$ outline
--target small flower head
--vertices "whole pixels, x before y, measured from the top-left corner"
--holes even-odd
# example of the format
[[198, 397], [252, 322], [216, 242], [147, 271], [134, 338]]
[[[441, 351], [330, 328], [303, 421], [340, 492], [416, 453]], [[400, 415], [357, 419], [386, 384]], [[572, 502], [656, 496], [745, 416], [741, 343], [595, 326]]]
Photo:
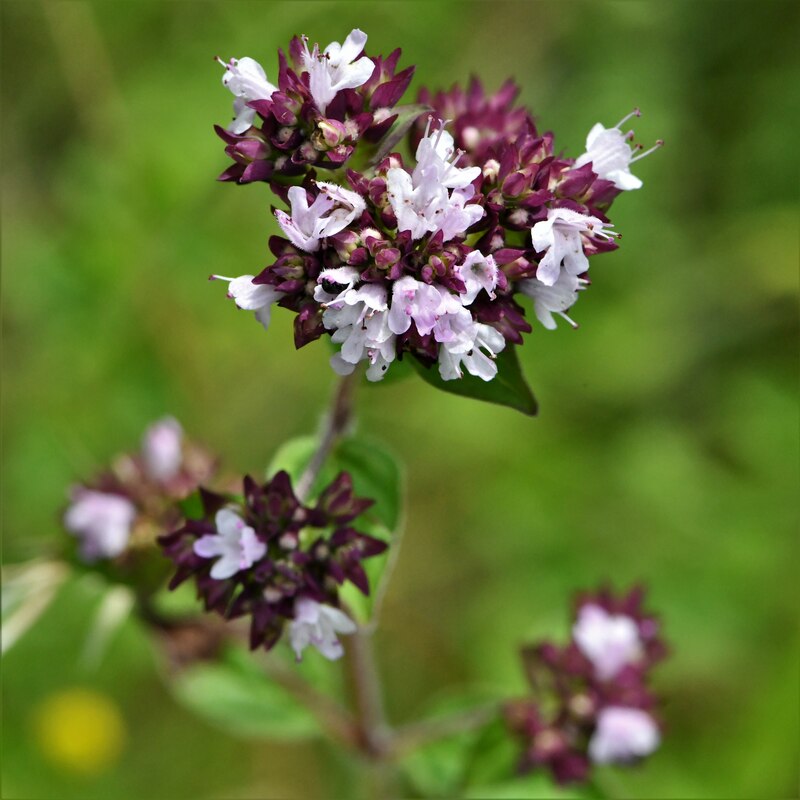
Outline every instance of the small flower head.
[[[234, 163], [221, 174], [220, 180], [237, 182], [272, 181], [283, 176], [311, 175], [310, 169], [336, 169], [348, 160], [361, 140], [374, 144], [388, 131], [397, 116], [391, 111], [406, 89], [413, 74], [413, 67], [396, 72], [400, 51], [396, 51], [387, 58], [366, 56], [363, 51], [367, 35], [356, 28], [342, 43], [334, 42], [323, 50], [316, 44], [311, 47], [306, 37], [295, 37], [289, 45], [289, 57], [279, 50], [277, 87], [269, 81], [263, 68], [251, 58], [221, 62], [225, 68], [224, 85], [234, 93], [234, 122], [226, 129], [217, 126], [216, 131], [225, 144], [225, 151]], [[272, 184], [278, 192], [286, 186], [282, 179]]]
[[522, 654], [535, 697], [510, 703], [507, 708], [507, 718], [510, 728], [524, 742], [524, 752], [520, 762], [521, 770], [546, 766], [560, 784], [587, 780], [591, 764], [628, 763], [651, 754], [660, 744], [659, 724], [653, 712], [657, 701], [648, 688], [649, 669], [664, 652], [655, 618], [641, 610], [642, 591], [635, 589], [624, 596], [616, 596], [607, 590], [580, 596], [572, 632], [572, 640], [563, 648], [546, 641], [525, 649]]
[[109, 467], [92, 479], [72, 489], [69, 504], [63, 516], [63, 524], [67, 531], [79, 540], [79, 557], [86, 562], [109, 560], [125, 561], [132, 549], [142, 550], [151, 548], [157, 535], [176, 526], [182, 517], [177, 503], [214, 474], [215, 462], [205, 450], [184, 436], [180, 423], [172, 417], [165, 417], [148, 426], [142, 439], [141, 452], [118, 455]]
[[312, 643], [328, 658], [338, 657], [339, 647], [335, 634], [351, 632], [338, 609], [338, 587], [348, 580], [368, 595], [369, 583], [361, 561], [385, 551], [386, 543], [353, 529], [350, 523], [372, 504], [354, 495], [350, 476], [343, 472], [323, 491], [314, 505], [305, 505], [295, 496], [288, 474], [281, 471], [263, 485], [245, 477], [243, 496], [239, 501], [203, 492], [204, 517], [187, 521], [183, 527], [159, 540], [166, 554], [177, 568], [170, 588], [192, 578], [207, 610], [213, 610], [227, 618], [247, 617], [250, 621], [250, 646], [270, 649], [278, 640], [285, 625], [290, 622], [290, 639], [298, 657], [307, 644]]

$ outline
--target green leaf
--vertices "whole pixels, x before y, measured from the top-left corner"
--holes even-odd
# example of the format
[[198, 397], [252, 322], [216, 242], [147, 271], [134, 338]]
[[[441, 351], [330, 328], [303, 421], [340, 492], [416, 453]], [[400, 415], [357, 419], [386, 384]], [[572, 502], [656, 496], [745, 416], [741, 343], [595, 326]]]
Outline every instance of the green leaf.
[[356, 494], [374, 499], [376, 504], [364, 515], [375, 519], [391, 534], [399, 527], [402, 508], [403, 476], [400, 466], [394, 455], [381, 444], [369, 438], [349, 437], [340, 441], [334, 449], [331, 460], [340, 469], [347, 470], [352, 475]]
[[291, 439], [281, 445], [274, 455], [266, 471], [267, 478], [271, 477], [280, 470], [285, 470], [289, 475], [293, 484], [296, 483], [310, 461], [319, 443], [316, 437], [310, 435]]
[[255, 656], [237, 647], [225, 651], [221, 662], [199, 664], [180, 674], [173, 684], [174, 693], [180, 702], [215, 726], [235, 735], [249, 737], [294, 740], [311, 737], [319, 734], [319, 728], [312, 714], [281, 687], [271, 681], [259, 667]]
[[445, 381], [440, 377], [437, 367], [425, 365], [413, 358], [412, 363], [425, 381], [439, 389], [454, 394], [509, 407], [531, 416], [535, 415], [538, 409], [537, 402], [522, 373], [514, 345], [507, 345], [505, 349], [498, 354], [496, 361], [498, 373], [493, 380], [485, 381], [466, 372], [461, 379]]
[[528, 800], [595, 800], [601, 796], [590, 787], [582, 787], [570, 786], [564, 787], [557, 785], [545, 770], [537, 770], [527, 775], [518, 777], [508, 781], [496, 784], [471, 788], [463, 796], [469, 799], [480, 800], [519, 800], [524, 797]]
[[398, 116], [392, 126], [378, 144], [378, 148], [370, 163], [372, 167], [377, 165], [381, 160], [391, 153], [407, 133], [415, 121], [421, 116], [434, 110], [429, 106], [422, 104], [410, 104], [395, 107], [394, 111]]

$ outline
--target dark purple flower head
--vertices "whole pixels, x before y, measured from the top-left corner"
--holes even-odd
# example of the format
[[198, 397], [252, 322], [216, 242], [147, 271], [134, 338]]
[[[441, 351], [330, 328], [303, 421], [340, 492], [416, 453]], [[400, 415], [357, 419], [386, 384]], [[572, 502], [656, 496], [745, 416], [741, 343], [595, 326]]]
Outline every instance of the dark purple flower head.
[[[431, 107], [437, 117], [452, 121], [452, 130], [456, 146], [464, 152], [464, 163], [483, 167], [500, 145], [514, 142], [524, 134], [536, 135], [536, 128], [533, 120], [525, 108], [513, 106], [520, 90], [510, 78], [494, 95], [487, 95], [480, 81], [473, 76], [466, 90], [455, 84], [448, 92], [433, 93], [425, 87], [420, 90], [419, 102]], [[415, 148], [424, 135], [425, 125], [423, 121], [417, 123], [412, 131], [412, 143]]]
[[350, 525], [373, 501], [354, 496], [351, 476], [343, 472], [326, 488], [313, 506], [304, 504], [295, 496], [288, 473], [281, 471], [263, 485], [246, 476], [242, 500], [233, 502], [217, 494], [203, 492], [204, 517], [188, 521], [181, 529], [159, 539], [165, 553], [177, 566], [170, 589], [193, 577], [206, 609], [228, 618], [250, 617], [250, 647], [270, 649], [280, 636], [286, 621], [297, 620], [297, 603], [302, 601], [335, 609], [338, 605], [338, 588], [348, 580], [367, 595], [370, 589], [361, 561], [384, 551], [387, 543], [353, 529]]
[[235, 163], [219, 176], [221, 180], [238, 182], [269, 181], [274, 177], [306, 174], [309, 168], [336, 169], [349, 160], [360, 140], [374, 144], [387, 132], [396, 118], [392, 110], [405, 91], [413, 75], [413, 67], [396, 73], [400, 50], [396, 50], [387, 58], [367, 56], [364, 51], [367, 35], [355, 29], [341, 45], [334, 41], [322, 52], [317, 44], [311, 47], [305, 37], [293, 37], [289, 47], [289, 57], [279, 50], [278, 86], [269, 83], [263, 68], [251, 58], [233, 59], [225, 64], [223, 83], [234, 95], [234, 121], [225, 129], [217, 126], [216, 131], [226, 144], [226, 152]]
[[[267, 327], [273, 303], [295, 311], [295, 344], [300, 347], [327, 332], [340, 349], [330, 360], [334, 371], [347, 376], [364, 360], [368, 380], [381, 380], [393, 362], [409, 354], [448, 382], [470, 375], [489, 382], [498, 374], [496, 358], [509, 344], [520, 345], [532, 329], [523, 305], [531, 301], [535, 317], [546, 329], [555, 329], [558, 316], [577, 328], [567, 313], [588, 285], [589, 257], [616, 249], [619, 236], [606, 214], [616, 195], [642, 186], [630, 167], [641, 155], [622, 126], [637, 110], [610, 129], [598, 123], [588, 134], [585, 152], [573, 159], [555, 151], [553, 133], [540, 133], [529, 112], [516, 104], [518, 89], [511, 80], [489, 95], [478, 81], [435, 94], [422, 89], [419, 106], [404, 107], [402, 119], [393, 110], [411, 77], [411, 69], [396, 72], [399, 50], [385, 59], [363, 55], [366, 35], [355, 29], [343, 44], [333, 43], [323, 51], [297, 36], [281, 60], [277, 87], [269, 83], [262, 68], [249, 58], [227, 64], [224, 83], [236, 96], [234, 124], [220, 133], [235, 164], [224, 176], [230, 180], [266, 180], [288, 208], [274, 211], [284, 235], [269, 242], [276, 259], [258, 274], [229, 278], [229, 296]], [[317, 179], [322, 169], [343, 166], [359, 147], [358, 169], [341, 170], [335, 183]], [[390, 152], [407, 130], [413, 158]], [[398, 125], [380, 145], [375, 144], [397, 117]]]
[[655, 714], [657, 699], [649, 687], [650, 667], [666, 653], [656, 618], [642, 609], [643, 589], [637, 588], [618, 598], [608, 589], [578, 595], [571, 639], [564, 647], [545, 641], [522, 649], [523, 661], [534, 697], [508, 703], [506, 715], [509, 728], [524, 744], [519, 767], [523, 770], [545, 765], [559, 783], [585, 780], [591, 763], [629, 763], [645, 757], [657, 748], [660, 741], [660, 727]]
[[145, 432], [139, 452], [119, 454], [109, 467], [92, 479], [74, 487], [71, 491], [71, 501], [63, 516], [64, 527], [78, 540], [80, 559], [89, 562], [113, 560], [122, 571], [133, 568], [137, 554], [152, 549], [157, 536], [180, 524], [182, 517], [179, 502], [213, 476], [217, 468], [216, 460], [201, 446], [185, 437], [180, 424], [173, 417], [165, 417], [150, 425]]

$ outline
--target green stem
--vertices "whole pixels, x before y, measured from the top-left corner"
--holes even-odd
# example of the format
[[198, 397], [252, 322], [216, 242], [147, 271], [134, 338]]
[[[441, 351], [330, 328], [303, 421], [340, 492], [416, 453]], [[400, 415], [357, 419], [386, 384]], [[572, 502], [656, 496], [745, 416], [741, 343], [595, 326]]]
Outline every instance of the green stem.
[[360, 370], [356, 369], [349, 375], [342, 377], [335, 391], [331, 408], [325, 419], [320, 437], [320, 443], [307, 467], [296, 483], [295, 492], [300, 502], [306, 502], [326, 461], [337, 442], [347, 431], [350, 426], [353, 416], [353, 397], [355, 385], [360, 376]]
[[366, 758], [367, 796], [376, 800], [390, 800], [397, 795], [396, 776], [392, 761], [394, 757], [393, 733], [386, 720], [383, 702], [382, 689], [372, 646], [371, 631], [360, 625], [355, 633], [347, 638], [345, 664], [352, 694], [359, 735], [358, 740], [360, 753]]

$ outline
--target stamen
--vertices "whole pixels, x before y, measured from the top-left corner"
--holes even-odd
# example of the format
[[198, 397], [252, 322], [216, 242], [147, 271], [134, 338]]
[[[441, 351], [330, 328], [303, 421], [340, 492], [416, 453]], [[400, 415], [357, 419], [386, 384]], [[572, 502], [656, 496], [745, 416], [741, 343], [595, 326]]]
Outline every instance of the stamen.
[[564, 312], [560, 311], [556, 311], [555, 313], [560, 316], [567, 321], [570, 326], [574, 329], [578, 329], [579, 325]]
[[434, 147], [437, 148], [444, 130], [445, 124], [445, 120], [439, 120], [440, 124], [434, 143]]
[[620, 120], [614, 127], [618, 129], [622, 125], [629, 119], [632, 117], [641, 117], [641, 110], [637, 107], [627, 115]]
[[632, 158], [630, 163], [633, 163], [643, 158], [664, 146], [664, 141], [660, 139], [656, 141], [654, 146]]
[[213, 274], [209, 276], [209, 281], [216, 280], [223, 280], [229, 282], [233, 281], [235, 279], [233, 278], [227, 277], [219, 275]]

